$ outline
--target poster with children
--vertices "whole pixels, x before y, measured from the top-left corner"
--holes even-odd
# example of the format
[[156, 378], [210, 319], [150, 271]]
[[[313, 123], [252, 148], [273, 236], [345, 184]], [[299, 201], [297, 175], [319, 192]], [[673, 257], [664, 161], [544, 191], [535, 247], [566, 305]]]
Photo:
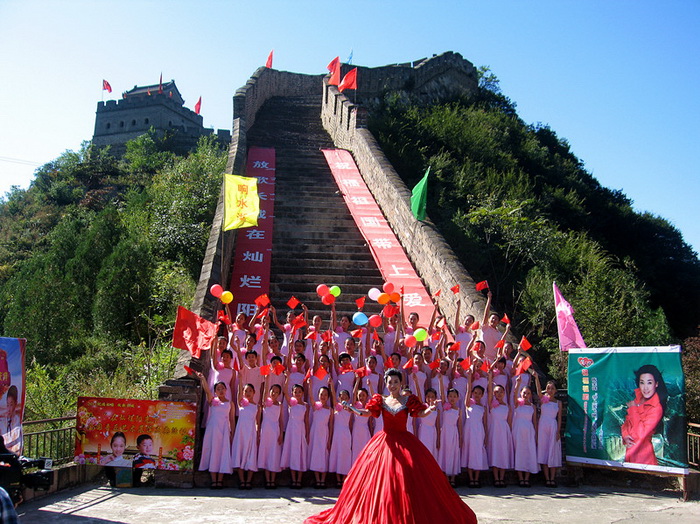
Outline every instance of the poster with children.
[[637, 470], [673, 473], [687, 473], [686, 427], [685, 418], [685, 388], [680, 346], [664, 347], [640, 347], [589, 349], [570, 349], [568, 359], [568, 405], [566, 431], [566, 452], [568, 462], [603, 465]]
[[8, 450], [18, 455], [22, 452], [23, 443], [22, 424], [25, 401], [25, 353], [26, 339], [0, 337], [0, 433]]
[[75, 455], [75, 463], [150, 469], [177, 470], [193, 470], [196, 407], [195, 403], [105, 398], [79, 397], [77, 407], [77, 431]]

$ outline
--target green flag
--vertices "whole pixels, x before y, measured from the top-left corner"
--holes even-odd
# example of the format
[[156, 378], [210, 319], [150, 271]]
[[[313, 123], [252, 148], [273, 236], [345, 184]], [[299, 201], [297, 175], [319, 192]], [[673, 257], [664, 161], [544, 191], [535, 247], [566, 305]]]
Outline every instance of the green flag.
[[411, 204], [411, 210], [416, 219], [420, 221], [424, 220], [426, 216], [427, 198], [427, 181], [430, 170], [429, 166], [423, 178], [416, 184], [412, 191]]

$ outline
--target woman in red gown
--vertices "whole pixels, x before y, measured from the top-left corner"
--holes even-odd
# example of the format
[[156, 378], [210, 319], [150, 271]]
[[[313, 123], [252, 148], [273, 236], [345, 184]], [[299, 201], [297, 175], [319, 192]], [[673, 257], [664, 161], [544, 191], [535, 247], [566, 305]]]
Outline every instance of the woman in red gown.
[[427, 407], [414, 395], [407, 396], [401, 395], [401, 376], [399, 370], [391, 369], [385, 373], [385, 381], [389, 394], [386, 398], [376, 393], [368, 403], [365, 410], [353, 410], [358, 416], [383, 416], [384, 430], [376, 434], [367, 444], [356, 460], [345, 481], [335, 506], [305, 520], [305, 524], [370, 524], [477, 523], [476, 516], [453, 489], [430, 452], [417, 438], [406, 430], [407, 416], [427, 416], [436, 406]]

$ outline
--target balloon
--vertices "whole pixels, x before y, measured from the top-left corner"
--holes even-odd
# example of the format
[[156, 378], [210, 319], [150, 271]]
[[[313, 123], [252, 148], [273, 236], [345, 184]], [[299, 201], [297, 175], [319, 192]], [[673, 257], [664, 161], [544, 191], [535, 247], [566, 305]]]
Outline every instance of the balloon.
[[421, 342], [427, 339], [428, 335], [427, 331], [423, 328], [419, 328], [414, 332], [413, 337], [414, 335], [415, 340]]
[[335, 301], [335, 297], [329, 293], [322, 297], [322, 303], [325, 305], [332, 305]]
[[377, 288], [371, 288], [368, 293], [369, 298], [372, 300], [377, 301], [378, 297], [381, 295], [381, 291]]
[[369, 322], [370, 326], [375, 327], [379, 327], [382, 323], [382, 319], [380, 315], [373, 315], [369, 317]]
[[223, 291], [220, 297], [221, 302], [225, 304], [228, 304], [232, 302], [233, 298], [233, 294], [229, 291]]
[[397, 303], [401, 300], [401, 296], [398, 292], [394, 292], [389, 295], [391, 301], [395, 303]]
[[416, 337], [412, 335], [409, 335], [404, 338], [404, 343], [407, 347], [411, 348], [415, 346], [417, 342], [417, 341]]
[[390, 297], [389, 295], [385, 293], [381, 293], [377, 299], [377, 301], [379, 304], [386, 305], [390, 301]]
[[359, 326], [363, 326], [367, 324], [368, 320], [368, 318], [365, 313], [360, 312], [356, 312], [352, 317], [353, 323]]
[[329, 292], [332, 295], [337, 298], [341, 293], [341, 289], [337, 286], [333, 285], [335, 286], [330, 287]]
[[390, 305], [385, 305], [384, 309], [383, 310], [383, 315], [388, 318], [392, 317], [393, 316], [398, 312], [398, 308], [394, 306]]
[[394, 289], [394, 285], [391, 283], [387, 282], [383, 284], [383, 288], [382, 288], [385, 293], [389, 294], [393, 293]]
[[215, 284], [210, 287], [210, 292], [214, 297], [219, 298], [220, 298], [224, 290], [223, 290], [222, 286], [218, 284]]
[[323, 297], [329, 293], [329, 289], [327, 285], [323, 284], [319, 284], [316, 289], [317, 294], [321, 297]]

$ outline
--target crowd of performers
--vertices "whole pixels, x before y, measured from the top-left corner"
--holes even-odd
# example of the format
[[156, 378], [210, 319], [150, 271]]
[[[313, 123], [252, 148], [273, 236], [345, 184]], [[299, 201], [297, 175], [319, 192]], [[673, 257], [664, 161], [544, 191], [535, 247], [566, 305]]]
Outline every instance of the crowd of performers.
[[[308, 309], [302, 304], [302, 314], [288, 311], [285, 325], [279, 321], [274, 306], [249, 318], [240, 312], [232, 323], [222, 312], [221, 330], [210, 351], [212, 369], [207, 377], [197, 372], [207, 396], [206, 426], [199, 469], [210, 471], [212, 489], [223, 488], [224, 475], [237, 471], [239, 489], [251, 489], [253, 472], [265, 471], [265, 488], [275, 489], [277, 472], [290, 468], [293, 488], [301, 488], [304, 472], [313, 471], [315, 488], [324, 488], [329, 480], [340, 487], [357, 456], [373, 435], [382, 430], [382, 418], [356, 416], [349, 407], [362, 409], [373, 395], [384, 391], [384, 372], [391, 367], [400, 370], [402, 387], [436, 410], [421, 418], [408, 417], [407, 428], [429, 449], [452, 485], [465, 469], [468, 487], [481, 487], [481, 472], [491, 469], [494, 486], [505, 487], [505, 471], [515, 469], [520, 487], [530, 486], [530, 475], [543, 470], [546, 487], [554, 487], [557, 468], [561, 467], [561, 434], [562, 404], [555, 398], [556, 386], [550, 380], [543, 390], [538, 376], [530, 366], [530, 354], [507, 340], [511, 323], [490, 311], [491, 292], [482, 318], [479, 322], [470, 314], [461, 319], [459, 302], [454, 327], [454, 342], [448, 342], [446, 320], [436, 312], [426, 327], [414, 311], [406, 316], [402, 305], [394, 316], [354, 329], [350, 315], [338, 315], [333, 304], [329, 327], [320, 315], [308, 320]], [[423, 328], [429, 336], [421, 343], [409, 336]], [[282, 335], [276, 337], [273, 325]]]

